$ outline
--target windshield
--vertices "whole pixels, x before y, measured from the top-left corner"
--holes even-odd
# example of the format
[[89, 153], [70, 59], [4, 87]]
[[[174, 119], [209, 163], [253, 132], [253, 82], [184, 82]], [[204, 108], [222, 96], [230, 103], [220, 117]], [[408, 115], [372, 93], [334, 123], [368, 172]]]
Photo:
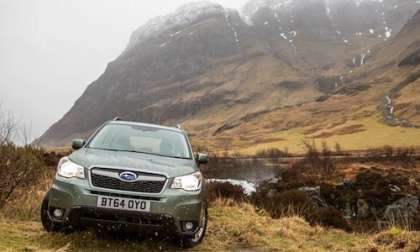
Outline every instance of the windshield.
[[178, 158], [191, 159], [191, 156], [186, 138], [184, 134], [174, 131], [160, 128], [145, 126], [117, 124], [108, 124], [99, 131], [89, 143], [88, 148], [100, 149], [118, 151], [123, 151], [136, 152]]

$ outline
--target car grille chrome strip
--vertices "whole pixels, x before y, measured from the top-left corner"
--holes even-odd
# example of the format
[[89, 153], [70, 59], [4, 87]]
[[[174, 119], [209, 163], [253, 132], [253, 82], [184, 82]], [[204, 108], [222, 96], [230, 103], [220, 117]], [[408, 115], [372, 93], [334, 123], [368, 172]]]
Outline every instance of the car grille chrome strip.
[[[102, 170], [96, 169], [92, 169], [92, 174], [110, 177], [113, 178], [120, 179], [121, 181], [120, 175], [119, 177], [120, 172], [114, 171]], [[161, 176], [140, 175], [139, 175], [137, 179], [132, 181], [133, 182], [141, 180], [146, 181], [165, 181], [166, 179], [165, 177]], [[125, 170], [121, 170], [122, 173]]]
[[99, 188], [115, 190], [124, 191], [157, 194], [161, 193], [163, 190], [168, 179], [164, 176], [159, 174], [146, 173], [137, 171], [129, 170], [138, 176], [136, 180], [130, 181], [125, 181], [120, 178], [120, 174], [128, 170], [123, 169], [105, 168], [95, 167], [90, 170], [90, 178], [92, 186]]

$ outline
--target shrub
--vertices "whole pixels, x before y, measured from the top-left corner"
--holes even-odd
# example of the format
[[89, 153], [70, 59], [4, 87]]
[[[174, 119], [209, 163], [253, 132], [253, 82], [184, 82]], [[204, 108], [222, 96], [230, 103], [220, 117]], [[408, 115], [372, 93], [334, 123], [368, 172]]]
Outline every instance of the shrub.
[[412, 227], [415, 231], [416, 230], [420, 231], [420, 214], [417, 214], [414, 218], [412, 225]]
[[66, 153], [57, 153], [53, 151], [54, 152], [44, 152], [43, 155], [43, 162], [48, 166], [57, 166], [57, 163], [58, 165], [60, 159], [65, 156], [69, 155], [71, 153], [64, 152]]
[[5, 145], [0, 145], [0, 196], [0, 208], [2, 208], [15, 190], [21, 186], [30, 186], [35, 183], [40, 173], [39, 171], [45, 166], [43, 159], [44, 151], [30, 146], [18, 147], [12, 144], [7, 144]]
[[17, 218], [23, 220], [38, 220], [40, 215], [40, 211], [41, 203], [46, 193], [51, 186], [52, 182], [52, 178], [54, 177], [56, 171], [55, 167], [51, 167], [48, 169], [40, 169], [38, 178], [34, 178], [34, 182], [32, 186], [27, 186], [23, 185], [15, 189], [12, 195], [4, 206], [1, 212], [8, 217]]
[[322, 151], [318, 150], [314, 142], [311, 143], [307, 142], [303, 142], [305, 146], [306, 150], [305, 155], [303, 159], [296, 162], [292, 163], [290, 168], [294, 170], [299, 174], [301, 174], [302, 180], [311, 181], [319, 181], [331, 179], [336, 175], [336, 165], [331, 158], [333, 153], [324, 142], [322, 145]]
[[253, 195], [253, 202], [256, 206], [265, 210], [274, 218], [279, 218], [285, 216], [295, 216], [293, 215], [305, 216], [309, 214], [313, 209], [311, 201], [304, 192], [297, 190], [289, 190], [282, 192], [277, 192], [273, 191], [268, 193], [264, 196], [257, 192], [257, 193]]
[[242, 187], [237, 185], [233, 185], [227, 182], [222, 183], [218, 182], [212, 182], [206, 184], [206, 190], [207, 196], [209, 201], [213, 201], [219, 198], [227, 198], [232, 199], [235, 201], [244, 201], [247, 197]]
[[258, 150], [255, 155], [258, 157], [269, 158], [276, 158], [287, 157], [288, 155], [288, 151], [286, 150], [283, 151], [277, 148], [270, 148], [266, 149]]
[[416, 151], [414, 147], [401, 147], [395, 148], [391, 146], [385, 146], [381, 148], [370, 149], [366, 151], [366, 154], [368, 161], [378, 161], [380, 160], [393, 162], [410, 163], [416, 161]]
[[286, 149], [283, 151], [277, 148], [268, 148], [270, 149], [265, 149], [257, 151], [256, 153], [256, 157], [266, 158], [269, 159], [273, 166], [278, 168], [279, 167], [280, 167], [281, 162], [280, 158], [284, 157], [288, 157], [288, 150]]
[[340, 229], [344, 230], [348, 232], [352, 231], [352, 229], [350, 225], [346, 219], [343, 216], [340, 211], [332, 207], [328, 207], [326, 208], [322, 208], [315, 210], [313, 214], [308, 217], [308, 221], [313, 225], [316, 224], [328, 227], [331, 227]]
[[18, 126], [14, 116], [12, 113], [4, 111], [0, 102], [0, 146], [12, 144], [12, 140], [16, 133]]
[[413, 147], [410, 147], [406, 148], [397, 148], [394, 152], [394, 156], [396, 160], [396, 161], [405, 162], [414, 162], [416, 158], [416, 152], [414, 148]]

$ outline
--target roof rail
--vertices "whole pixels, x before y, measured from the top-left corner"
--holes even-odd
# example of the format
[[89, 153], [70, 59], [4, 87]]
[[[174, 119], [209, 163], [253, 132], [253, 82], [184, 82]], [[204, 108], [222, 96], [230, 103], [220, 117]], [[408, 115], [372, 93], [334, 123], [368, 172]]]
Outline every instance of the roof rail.
[[181, 130], [183, 130], [182, 126], [180, 125], [182, 124], [177, 124], [176, 127]]
[[115, 117], [112, 121], [120, 121], [121, 119], [119, 117]]

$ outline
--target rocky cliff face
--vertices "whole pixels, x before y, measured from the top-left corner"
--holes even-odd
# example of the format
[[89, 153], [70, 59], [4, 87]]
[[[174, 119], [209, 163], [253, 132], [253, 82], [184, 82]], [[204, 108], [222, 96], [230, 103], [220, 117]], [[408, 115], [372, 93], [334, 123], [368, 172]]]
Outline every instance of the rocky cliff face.
[[[298, 107], [307, 103], [315, 102], [322, 96], [333, 94], [345, 86], [353, 72], [359, 71], [373, 57], [377, 47], [392, 40], [401, 28], [420, 6], [415, 0], [396, 1], [354, 0], [331, 1], [325, 0], [253, 0], [246, 5], [241, 13], [217, 4], [202, 2], [182, 6], [171, 14], [152, 19], [134, 32], [126, 49], [119, 57], [110, 63], [103, 74], [89, 86], [67, 114], [55, 124], [38, 140], [39, 144], [58, 146], [66, 144], [74, 137], [85, 136], [103, 122], [117, 116], [130, 120], [167, 124], [183, 123], [193, 135], [213, 137], [242, 126], [264, 114], [284, 108]], [[412, 64], [417, 59], [408, 52], [406, 57], [401, 60], [402, 64]], [[289, 122], [282, 128], [292, 128], [300, 125], [299, 120]]]

